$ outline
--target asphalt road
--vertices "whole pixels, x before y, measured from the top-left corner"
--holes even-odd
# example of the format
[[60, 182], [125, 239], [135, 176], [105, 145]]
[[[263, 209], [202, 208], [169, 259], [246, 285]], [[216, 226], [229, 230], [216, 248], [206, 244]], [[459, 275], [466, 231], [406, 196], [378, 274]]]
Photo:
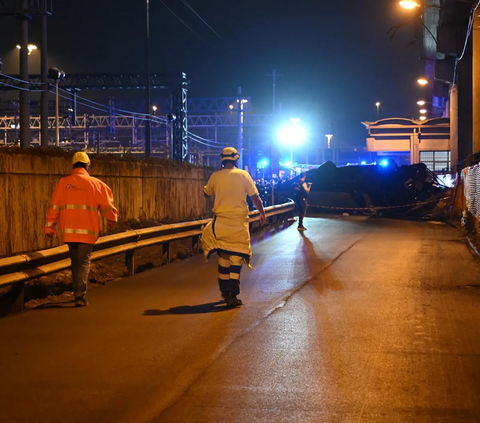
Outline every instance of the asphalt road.
[[117, 423], [217, 422], [480, 422], [480, 296], [479, 265], [458, 231], [448, 225], [361, 217], [327, 217], [306, 218], [307, 231], [301, 235], [293, 226], [265, 233], [255, 241], [253, 264], [257, 270], [242, 270], [242, 308], [226, 310], [219, 301], [215, 259], [205, 265], [202, 255], [118, 281], [89, 292], [90, 306], [81, 309], [55, 305], [0, 320], [0, 423], [113, 422]]

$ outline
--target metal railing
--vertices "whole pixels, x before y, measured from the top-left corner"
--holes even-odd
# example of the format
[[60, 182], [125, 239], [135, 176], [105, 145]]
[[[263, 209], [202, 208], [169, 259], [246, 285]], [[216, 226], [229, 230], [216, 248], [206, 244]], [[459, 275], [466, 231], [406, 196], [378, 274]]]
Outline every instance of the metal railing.
[[[133, 275], [135, 270], [135, 250], [142, 248], [159, 244], [163, 244], [163, 250], [167, 255], [167, 262], [170, 263], [170, 242], [191, 238], [193, 248], [198, 248], [198, 244], [202, 230], [211, 219], [165, 225], [129, 231], [117, 234], [100, 237], [95, 245], [92, 255], [92, 261], [98, 260], [125, 252], [125, 261], [127, 269], [129, 275]], [[24, 282], [36, 278], [64, 270], [70, 268], [70, 261], [67, 244], [53, 248], [0, 259], [0, 287], [12, 285], [12, 295], [15, 300], [12, 309], [17, 311], [23, 309], [24, 293]], [[279, 217], [285, 217], [295, 209], [294, 201], [290, 200], [286, 203], [265, 208], [266, 216], [270, 223], [275, 219], [279, 221]], [[249, 222], [251, 226], [259, 220], [259, 212], [256, 210], [249, 213]]]

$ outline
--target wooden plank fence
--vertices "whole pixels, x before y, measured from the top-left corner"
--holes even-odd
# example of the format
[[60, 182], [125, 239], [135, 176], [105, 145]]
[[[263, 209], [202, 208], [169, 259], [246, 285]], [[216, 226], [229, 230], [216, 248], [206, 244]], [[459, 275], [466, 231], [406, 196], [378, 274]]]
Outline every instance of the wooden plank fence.
[[[121, 159], [107, 155], [99, 156], [91, 155], [92, 164], [90, 174], [105, 182], [113, 191], [115, 204], [119, 210], [120, 223], [147, 222], [153, 224], [189, 221], [207, 217], [212, 206], [211, 201], [204, 198], [203, 188], [213, 170], [201, 167], [159, 159], [135, 160]], [[47, 150], [39, 149], [22, 150], [15, 148], [0, 148], [0, 257], [10, 256], [18, 253], [45, 249], [60, 245], [60, 239], [48, 240], [44, 237], [44, 225], [45, 217], [53, 190], [60, 178], [70, 174], [72, 170], [71, 158], [74, 152], [66, 152], [56, 149]]]

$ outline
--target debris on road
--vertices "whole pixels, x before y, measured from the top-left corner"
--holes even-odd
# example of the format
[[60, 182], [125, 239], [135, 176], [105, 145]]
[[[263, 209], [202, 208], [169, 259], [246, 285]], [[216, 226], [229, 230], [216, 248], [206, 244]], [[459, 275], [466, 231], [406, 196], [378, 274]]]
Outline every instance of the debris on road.
[[[312, 186], [309, 196], [309, 206], [327, 210], [345, 211], [371, 215], [390, 215], [419, 216], [432, 213], [438, 202], [446, 197], [449, 192], [445, 186], [441, 184], [435, 174], [422, 163], [406, 166], [399, 166], [391, 159], [381, 164], [337, 167], [334, 163], [328, 161], [318, 168], [307, 171], [306, 182], [312, 182]], [[295, 178], [280, 185], [276, 189], [276, 193], [288, 196], [293, 196]]]

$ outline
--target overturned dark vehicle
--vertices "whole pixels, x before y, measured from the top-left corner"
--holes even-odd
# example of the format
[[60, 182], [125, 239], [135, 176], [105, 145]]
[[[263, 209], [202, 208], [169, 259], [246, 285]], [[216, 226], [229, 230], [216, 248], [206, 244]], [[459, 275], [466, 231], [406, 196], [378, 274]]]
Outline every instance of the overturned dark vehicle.
[[[312, 186], [308, 200], [309, 206], [317, 208], [321, 211], [343, 211], [353, 213], [384, 215], [388, 214], [419, 215], [429, 214], [434, 210], [438, 202], [447, 195], [445, 186], [440, 184], [435, 174], [428, 170], [425, 164], [421, 163], [407, 166], [398, 166], [392, 159], [376, 165], [369, 165], [336, 167], [334, 163], [328, 161], [318, 168], [306, 172], [306, 182], [312, 182]], [[292, 198], [294, 194], [294, 186], [299, 177], [276, 186], [276, 194]]]

